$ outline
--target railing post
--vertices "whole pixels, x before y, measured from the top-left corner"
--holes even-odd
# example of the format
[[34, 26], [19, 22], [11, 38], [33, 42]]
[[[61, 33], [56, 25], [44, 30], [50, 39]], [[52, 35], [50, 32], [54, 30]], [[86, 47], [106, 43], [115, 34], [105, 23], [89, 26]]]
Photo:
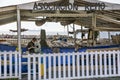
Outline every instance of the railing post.
[[32, 61], [33, 65], [33, 70], [32, 68], [33, 72], [32, 70], [33, 74], [33, 80], [36, 80], [36, 57], [34, 53], [33, 56], [33, 63]]
[[1, 53], [0, 55], [0, 78], [1, 76], [1, 72], [2, 74], [1, 69], [1, 64], [2, 66], [1, 57]]
[[38, 80], [41, 80], [41, 56], [39, 54], [38, 61]]
[[7, 54], [5, 52], [4, 57], [4, 77], [7, 77]]
[[115, 57], [116, 52], [114, 51], [113, 50], [114, 55], [113, 53], [113, 75], [116, 76], [116, 61], [115, 59], [116, 55]]
[[107, 60], [106, 55], [107, 57], [107, 52], [105, 51], [103, 52], [104, 56], [104, 76], [107, 76]]
[[120, 50], [117, 51], [118, 55], [118, 74], [120, 77]]
[[9, 72], [11, 73], [9, 73], [11, 77], [13, 73], [12, 72], [12, 54], [9, 54], [9, 58], [10, 64], [9, 62], [10, 67]]
[[108, 56], [109, 62], [109, 76], [113, 75], [112, 74], [112, 72], [111, 69], [112, 71], [111, 64], [111, 54], [109, 50], [109, 58]]

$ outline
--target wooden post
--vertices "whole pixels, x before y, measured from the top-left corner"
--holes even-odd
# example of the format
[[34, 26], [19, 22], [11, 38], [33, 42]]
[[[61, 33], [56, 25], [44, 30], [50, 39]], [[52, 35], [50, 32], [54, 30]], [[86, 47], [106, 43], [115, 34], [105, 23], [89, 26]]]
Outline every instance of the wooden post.
[[[97, 14], [93, 13], [92, 20], [92, 29], [94, 29], [96, 28], [96, 15]], [[95, 36], [94, 37], [95, 31], [93, 30], [93, 46], [95, 46], [96, 45]]]
[[110, 36], [111, 38], [110, 33], [110, 31], [108, 31], [108, 36], [109, 42], [109, 44], [111, 40]]
[[83, 44], [83, 26], [81, 24], [81, 44]]
[[74, 35], [73, 33], [74, 37], [74, 45], [76, 45], [76, 37], [75, 26], [73, 22], [73, 31]]
[[67, 31], [69, 37], [69, 26], [67, 24]]
[[19, 58], [19, 79], [21, 79], [21, 51], [22, 53], [21, 48], [21, 25], [20, 14], [20, 10], [18, 6], [17, 7], [17, 25], [18, 35], [17, 33], [18, 37], [18, 46]]

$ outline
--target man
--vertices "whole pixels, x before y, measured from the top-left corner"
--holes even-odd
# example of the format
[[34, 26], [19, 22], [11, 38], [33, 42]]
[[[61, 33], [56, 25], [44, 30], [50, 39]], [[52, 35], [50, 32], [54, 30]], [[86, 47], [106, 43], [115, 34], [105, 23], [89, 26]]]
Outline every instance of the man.
[[35, 43], [37, 40], [38, 39], [34, 38], [28, 43], [27, 47], [27, 51], [28, 49], [29, 53], [35, 53], [35, 47], [36, 49]]

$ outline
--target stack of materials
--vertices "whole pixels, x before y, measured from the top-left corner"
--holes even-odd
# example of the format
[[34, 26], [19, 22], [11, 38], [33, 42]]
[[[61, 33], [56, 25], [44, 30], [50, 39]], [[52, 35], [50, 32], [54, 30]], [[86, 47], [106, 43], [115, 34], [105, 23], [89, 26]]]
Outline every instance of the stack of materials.
[[112, 35], [111, 38], [112, 36], [112, 40], [113, 44], [120, 44], [120, 35], [114, 35], [116, 36]]

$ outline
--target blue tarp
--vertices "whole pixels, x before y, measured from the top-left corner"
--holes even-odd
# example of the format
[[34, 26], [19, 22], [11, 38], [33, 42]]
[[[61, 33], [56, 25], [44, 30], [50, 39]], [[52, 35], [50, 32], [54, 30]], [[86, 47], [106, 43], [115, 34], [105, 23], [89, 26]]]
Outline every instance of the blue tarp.
[[[0, 51], [3, 51], [1, 52], [6, 51], [16, 51], [17, 46], [12, 46], [5, 44], [0, 44]], [[22, 52], [26, 52], [27, 49], [24, 47], [22, 47]]]
[[[120, 47], [120, 45], [111, 45], [109, 46], [104, 46], [90, 47], [86, 47], [80, 48], [79, 47], [78, 52], [84, 52], [88, 49], [98, 49], [109, 48]], [[0, 44], [0, 51], [15, 51], [16, 50], [16, 46], [12, 46], [8, 45]], [[60, 53], [70, 53], [74, 52], [75, 49], [74, 48], [70, 48], [62, 47], [63, 48], [58, 48], [60, 49]], [[41, 52], [47, 54], [50, 53], [52, 54], [53, 53], [52, 48], [42, 48], [41, 50], [43, 51]], [[22, 65], [22, 72], [27, 72], [27, 65], [23, 64], [25, 65]], [[48, 63], [49, 65], [48, 61], [49, 63], [48, 58], [47, 56], [46, 59], [46, 68], [48, 68]], [[27, 58], [22, 58], [22, 60], [21, 58], [22, 62], [27, 62]], [[22, 47], [22, 52], [26, 52], [26, 48], [24, 47]], [[58, 57], [56, 57], [56, 67], [58, 64]], [[61, 65], [63, 65], [63, 57], [59, 58], [61, 59]], [[52, 61], [51, 65], [52, 67], [54, 63], [53, 62], [53, 58], [51, 58], [51, 63]], [[70, 64], [72, 64], [72, 55], [70, 58]], [[65, 63], [67, 66], [68, 62], [67, 60], [68, 60], [66, 56], [66, 61]], [[14, 56], [12, 59], [13, 64], [15, 60], [14, 61]], [[80, 63], [81, 65], [81, 62]]]

